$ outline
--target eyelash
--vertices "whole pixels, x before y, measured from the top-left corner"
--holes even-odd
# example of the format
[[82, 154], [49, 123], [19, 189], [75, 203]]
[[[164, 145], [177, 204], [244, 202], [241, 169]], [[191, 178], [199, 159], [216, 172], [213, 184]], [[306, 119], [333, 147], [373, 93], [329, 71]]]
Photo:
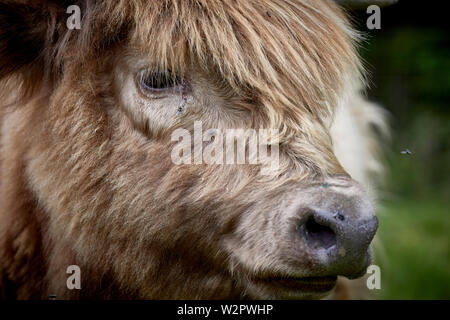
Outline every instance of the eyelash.
[[138, 77], [138, 82], [140, 87], [144, 92], [157, 93], [162, 92], [166, 92], [170, 90], [175, 91], [179, 91], [184, 88], [185, 82], [183, 78], [177, 75], [168, 69], [163, 71], [157, 70], [144, 69], [139, 72]]

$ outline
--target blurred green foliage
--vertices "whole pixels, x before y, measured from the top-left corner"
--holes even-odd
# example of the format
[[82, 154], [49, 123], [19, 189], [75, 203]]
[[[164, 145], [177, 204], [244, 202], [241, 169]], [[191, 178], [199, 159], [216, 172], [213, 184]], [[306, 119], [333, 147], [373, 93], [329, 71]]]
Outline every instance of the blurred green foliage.
[[450, 246], [449, 239], [450, 221], [448, 217], [448, 204], [438, 199], [423, 201], [416, 201], [412, 203], [408, 200], [387, 203], [378, 213], [380, 223], [378, 235], [382, 246], [376, 252], [376, 262], [381, 268], [381, 289], [376, 296], [382, 299], [450, 299], [450, 294], [449, 279], [450, 281], [449, 254]]
[[[374, 67], [369, 67], [373, 74], [373, 88], [371, 92], [374, 100], [379, 101], [390, 111], [393, 136], [390, 153], [387, 158], [390, 170], [389, 189], [393, 194], [400, 196], [410, 196], [427, 198], [439, 196], [449, 199], [450, 195], [450, 68], [450, 48], [446, 45], [448, 34], [439, 29], [424, 29], [407, 27], [396, 29], [382, 36], [374, 36], [364, 51], [366, 60]], [[409, 148], [414, 153], [410, 156], [401, 155], [401, 150]]]
[[[407, 9], [408, 2], [403, 2], [404, 6], [398, 6], [386, 14], [384, 27], [378, 31], [370, 31], [368, 40], [363, 44], [362, 53], [371, 74], [372, 83], [369, 93], [370, 99], [379, 102], [389, 111], [392, 134], [391, 140], [385, 144], [386, 183], [381, 194], [381, 204], [378, 214], [380, 222], [379, 232], [380, 248], [376, 252], [376, 263], [380, 265], [382, 273], [382, 287], [377, 296], [383, 299], [450, 299], [450, 43], [449, 32], [445, 27], [428, 24], [415, 26], [413, 21], [398, 18], [410, 13], [409, 18], [420, 17], [420, 8]], [[400, 154], [406, 148], [412, 151], [412, 155]], [[365, 13], [360, 14], [363, 22]]]

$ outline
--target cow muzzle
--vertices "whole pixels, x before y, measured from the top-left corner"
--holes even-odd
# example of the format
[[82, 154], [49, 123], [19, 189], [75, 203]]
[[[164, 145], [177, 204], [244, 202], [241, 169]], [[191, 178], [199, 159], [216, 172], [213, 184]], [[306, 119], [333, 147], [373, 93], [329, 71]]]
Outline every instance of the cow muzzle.
[[[327, 179], [323, 183], [315, 184], [304, 190], [298, 191], [298, 198], [290, 201], [286, 209], [286, 217], [289, 222], [282, 224], [287, 227], [283, 231], [293, 244], [289, 250], [293, 250], [292, 255], [297, 256], [302, 269], [306, 269], [313, 276], [341, 275], [351, 279], [357, 278], [363, 275], [371, 261], [370, 246], [378, 227], [378, 220], [368, 197], [359, 185], [349, 178], [341, 176], [333, 179]], [[299, 261], [307, 261], [306, 266]]]
[[[324, 296], [334, 288], [338, 275], [353, 279], [363, 276], [371, 262], [370, 246], [378, 227], [378, 221], [368, 197], [358, 183], [345, 176], [339, 176], [298, 188], [292, 186], [283, 193], [284, 197], [269, 213], [264, 213], [268, 220], [252, 223], [256, 234], [247, 235], [249, 240], [242, 247], [240, 263], [244, 262], [247, 270], [255, 270], [250, 277], [250, 291], [258, 292], [258, 296], [266, 298], [315, 298]], [[246, 231], [252, 222], [248, 221]], [[252, 258], [248, 259], [248, 252]], [[247, 258], [243, 260], [244, 253]]]
[[[352, 208], [338, 209], [333, 205], [330, 207], [324, 207], [320, 206], [306, 209], [306, 216], [298, 226], [297, 233], [305, 244], [303, 247], [309, 253], [310, 259], [316, 262], [321, 271], [330, 274], [342, 275], [352, 279], [362, 276], [371, 260], [369, 246], [375, 234], [378, 227], [378, 221], [372, 210], [368, 208], [362, 209], [366, 211], [361, 213], [360, 208]], [[305, 209], [302, 209], [302, 215], [305, 215]]]

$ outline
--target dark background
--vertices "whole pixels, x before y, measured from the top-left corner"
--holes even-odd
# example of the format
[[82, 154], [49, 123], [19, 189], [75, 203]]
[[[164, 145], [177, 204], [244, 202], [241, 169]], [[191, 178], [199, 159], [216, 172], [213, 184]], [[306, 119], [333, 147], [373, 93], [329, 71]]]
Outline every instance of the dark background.
[[[377, 292], [377, 297], [385, 299], [450, 299], [450, 103], [450, 12], [446, 7], [446, 1], [423, 1], [401, 0], [397, 5], [381, 9], [381, 30], [367, 30], [366, 21], [369, 16], [365, 11], [354, 11], [350, 13], [356, 25], [368, 38], [362, 44], [361, 52], [371, 76], [371, 87], [368, 91], [369, 98], [382, 106], [390, 112], [391, 139], [383, 139], [384, 151], [383, 161], [386, 167], [386, 175], [381, 190], [378, 214], [380, 225], [378, 235], [379, 241], [375, 246], [375, 263], [381, 266], [382, 287]], [[413, 153], [409, 156], [400, 153], [407, 148]]]

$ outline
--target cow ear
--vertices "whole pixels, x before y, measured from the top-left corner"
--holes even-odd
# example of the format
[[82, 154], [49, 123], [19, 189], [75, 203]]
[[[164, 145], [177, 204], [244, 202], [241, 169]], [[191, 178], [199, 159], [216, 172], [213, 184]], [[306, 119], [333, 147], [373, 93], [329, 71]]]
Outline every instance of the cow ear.
[[21, 1], [0, 0], [0, 80], [14, 73], [20, 73], [30, 75], [31, 71], [37, 75], [40, 73], [43, 78], [45, 68], [58, 37], [58, 28], [61, 29], [61, 17], [64, 18], [64, 8], [54, 2], [40, 1], [30, 1], [30, 5]]

